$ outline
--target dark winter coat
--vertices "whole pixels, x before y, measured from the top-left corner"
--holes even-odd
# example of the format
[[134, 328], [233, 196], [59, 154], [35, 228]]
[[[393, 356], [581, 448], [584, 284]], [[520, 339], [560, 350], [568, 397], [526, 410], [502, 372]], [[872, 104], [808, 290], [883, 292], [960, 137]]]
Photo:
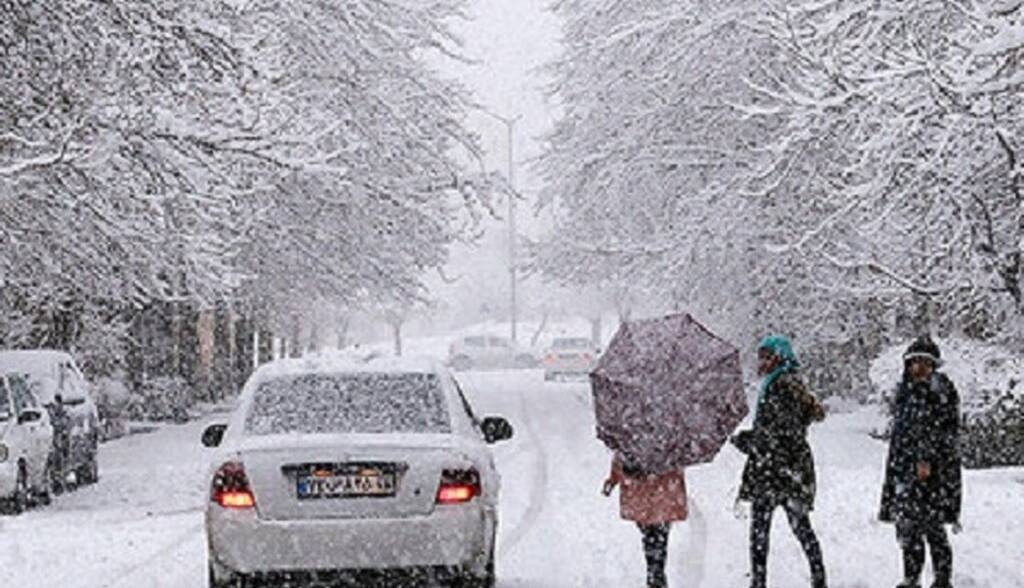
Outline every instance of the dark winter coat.
[[752, 502], [767, 502], [774, 505], [781, 505], [789, 501], [795, 501], [810, 510], [813, 506], [816, 493], [816, 482], [814, 460], [807, 436], [809, 424], [824, 419], [824, 410], [815, 397], [809, 392], [797, 373], [785, 373], [771, 383], [759, 404], [752, 429], [738, 434], [733, 440], [739, 450], [748, 455], [742, 478], [739, 499]]
[[[959, 522], [962, 496], [961, 461], [959, 449], [959, 395], [954, 385], [944, 374], [934, 373], [929, 382], [913, 383], [906, 376], [896, 392], [893, 427], [882, 494], [880, 520], [899, 524], [931, 522], [950, 524]], [[929, 463], [931, 470], [931, 476], [924, 483], [917, 480], [916, 469], [918, 463]]]

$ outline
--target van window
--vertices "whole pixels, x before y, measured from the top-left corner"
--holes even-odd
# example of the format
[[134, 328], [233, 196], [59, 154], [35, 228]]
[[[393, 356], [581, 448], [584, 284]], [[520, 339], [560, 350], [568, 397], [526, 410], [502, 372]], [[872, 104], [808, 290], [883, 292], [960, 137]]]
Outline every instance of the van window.
[[60, 387], [63, 401], [67, 404], [74, 405], [84, 403], [86, 394], [85, 382], [73, 364], [63, 361], [60, 365]]
[[11, 405], [9, 392], [7, 387], [6, 378], [0, 376], [0, 420], [7, 420], [11, 418]]
[[28, 405], [28, 401], [29, 397], [22, 388], [16, 387], [13, 384], [13, 379], [10, 375], [7, 379], [8, 387], [12, 398], [15, 415], [20, 415]]
[[21, 406], [18, 410], [19, 413], [26, 408], [35, 409], [39, 408], [38, 400], [32, 392], [26, 377], [19, 375], [9, 375], [8, 381], [11, 391], [16, 401], [20, 398]]

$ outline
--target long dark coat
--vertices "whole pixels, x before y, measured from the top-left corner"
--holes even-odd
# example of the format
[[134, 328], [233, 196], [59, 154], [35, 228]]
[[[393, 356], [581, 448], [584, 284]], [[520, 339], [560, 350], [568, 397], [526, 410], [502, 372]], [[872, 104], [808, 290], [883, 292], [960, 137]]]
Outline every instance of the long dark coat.
[[816, 492], [816, 480], [814, 460], [807, 436], [809, 424], [824, 419], [824, 410], [796, 373], [786, 373], [772, 383], [759, 403], [752, 429], [738, 434], [734, 440], [738, 449], [748, 455], [739, 495], [740, 500], [781, 505], [789, 501], [795, 501], [809, 510], [813, 508]]
[[[932, 523], [952, 524], [959, 522], [962, 497], [962, 468], [959, 447], [959, 396], [954, 384], [943, 374], [935, 372], [929, 382], [913, 383], [907, 378], [899, 385], [895, 400], [895, 412], [881, 502], [880, 520], [899, 524]], [[917, 481], [916, 466], [921, 462], [930, 464], [932, 475], [924, 482]]]

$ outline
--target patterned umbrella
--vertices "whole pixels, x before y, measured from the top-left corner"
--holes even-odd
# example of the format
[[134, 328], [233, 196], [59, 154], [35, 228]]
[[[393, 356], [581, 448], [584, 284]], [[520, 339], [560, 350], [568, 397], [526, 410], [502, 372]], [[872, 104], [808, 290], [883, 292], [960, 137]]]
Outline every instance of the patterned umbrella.
[[661, 318], [623, 323], [590, 375], [597, 425], [597, 435], [608, 447], [621, 453], [625, 462], [643, 472], [658, 473], [672, 469], [711, 461], [736, 427], [749, 412], [742, 384], [739, 350], [711, 332], [686, 313]]

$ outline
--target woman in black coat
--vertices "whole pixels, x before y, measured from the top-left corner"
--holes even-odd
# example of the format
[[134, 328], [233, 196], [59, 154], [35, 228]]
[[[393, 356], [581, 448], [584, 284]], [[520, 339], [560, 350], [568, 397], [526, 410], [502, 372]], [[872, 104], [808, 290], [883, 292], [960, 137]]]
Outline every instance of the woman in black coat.
[[738, 449], [748, 455], [738, 499], [751, 502], [752, 519], [750, 532], [752, 588], [765, 588], [770, 527], [774, 510], [781, 506], [786, 513], [792, 530], [801, 544], [810, 563], [812, 587], [826, 588], [826, 575], [820, 546], [808, 516], [813, 508], [816, 490], [814, 460], [807, 437], [808, 425], [825, 417], [823, 407], [807, 389], [799, 375], [799, 363], [788, 340], [774, 335], [763, 340], [759, 347], [759, 371], [764, 377], [752, 429], [738, 434], [733, 440]]
[[895, 524], [904, 562], [904, 580], [899, 586], [903, 588], [918, 588], [925, 559], [925, 540], [930, 548], [935, 576], [933, 588], [950, 588], [952, 572], [952, 551], [944, 525], [959, 526], [962, 494], [961, 461], [958, 447], [959, 429], [959, 396], [953, 383], [943, 374], [935, 371], [941, 364], [939, 348], [929, 337], [922, 337], [913, 343], [904, 355], [904, 376], [898, 387], [894, 403], [894, 419], [881, 502], [880, 520]]

